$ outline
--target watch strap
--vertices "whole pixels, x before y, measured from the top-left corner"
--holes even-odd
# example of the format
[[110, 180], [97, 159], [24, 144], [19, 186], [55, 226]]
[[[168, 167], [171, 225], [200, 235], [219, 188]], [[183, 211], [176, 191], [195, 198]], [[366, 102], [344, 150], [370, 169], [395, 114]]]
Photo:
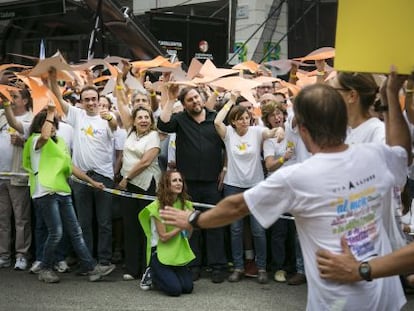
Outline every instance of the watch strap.
[[372, 281], [371, 272], [371, 267], [367, 261], [360, 263], [358, 270], [360, 277], [366, 281]]
[[190, 215], [188, 219], [188, 220], [190, 224], [193, 228], [201, 228], [198, 225], [198, 219], [201, 214], [201, 211], [197, 210], [194, 210]]

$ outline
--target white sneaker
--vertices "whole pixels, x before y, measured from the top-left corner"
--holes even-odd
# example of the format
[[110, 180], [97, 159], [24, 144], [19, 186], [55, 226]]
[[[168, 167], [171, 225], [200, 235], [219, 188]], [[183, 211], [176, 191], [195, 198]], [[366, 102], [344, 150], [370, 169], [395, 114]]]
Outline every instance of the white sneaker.
[[27, 260], [23, 257], [17, 257], [16, 260], [15, 267], [14, 265], [14, 270], [19, 270], [23, 271], [27, 269]]
[[54, 270], [58, 271], [59, 273], [63, 273], [71, 271], [70, 270], [70, 269], [65, 260], [61, 261], [58, 262], [58, 263], [54, 265]]
[[38, 274], [41, 270], [42, 269], [41, 266], [42, 262], [40, 261], [34, 261], [30, 269], [30, 273], [34, 274]]
[[4, 257], [0, 257], [0, 268], [5, 268], [10, 267], [11, 263], [10, 258]]

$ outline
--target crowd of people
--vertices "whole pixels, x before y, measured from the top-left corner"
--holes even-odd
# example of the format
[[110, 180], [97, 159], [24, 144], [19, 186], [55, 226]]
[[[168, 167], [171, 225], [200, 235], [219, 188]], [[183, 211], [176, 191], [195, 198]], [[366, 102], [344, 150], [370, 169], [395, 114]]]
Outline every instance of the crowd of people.
[[[193, 284], [204, 270], [209, 271], [212, 283], [239, 282], [245, 277], [255, 277], [260, 284], [268, 283], [270, 274], [274, 281], [294, 285], [308, 283], [308, 309], [356, 309], [359, 304], [370, 310], [389, 310], [402, 308], [404, 297], [400, 280], [395, 277], [360, 285], [357, 289], [330, 280], [342, 281], [332, 272], [334, 263], [347, 259], [349, 265], [370, 260], [401, 248], [410, 242], [414, 224], [412, 209], [411, 138], [414, 127], [413, 77], [399, 77], [393, 70], [389, 77], [364, 73], [329, 72], [324, 60], [316, 60], [316, 73], [303, 72], [293, 63], [288, 80], [272, 79], [270, 71], [260, 66], [253, 74], [244, 74], [243, 81], [266, 76], [255, 88], [245, 89], [241, 82], [225, 88], [214, 83], [220, 76], [198, 83], [181, 82], [169, 72], [155, 76], [122, 60], [111, 92], [103, 92], [102, 79], [67, 82], [62, 86], [57, 68], [50, 67], [40, 82], [52, 96], [48, 104], [34, 115], [31, 91], [12, 71], [3, 76], [2, 83], [10, 89], [1, 95], [0, 126], [0, 145], [3, 155], [0, 159], [0, 268], [10, 267], [14, 261], [14, 270], [28, 270], [44, 282], [53, 283], [60, 281], [58, 273], [69, 272], [74, 257], [79, 263], [78, 273], [96, 281], [111, 273], [117, 263], [124, 269], [123, 281], [140, 280], [142, 289], [157, 288], [171, 297], [193, 292]], [[413, 277], [404, 274], [401, 278], [405, 287], [414, 286]], [[135, 79], [140, 87], [135, 89], [129, 79]], [[374, 293], [376, 298], [364, 301]], [[366, 279], [357, 265], [362, 278]]]

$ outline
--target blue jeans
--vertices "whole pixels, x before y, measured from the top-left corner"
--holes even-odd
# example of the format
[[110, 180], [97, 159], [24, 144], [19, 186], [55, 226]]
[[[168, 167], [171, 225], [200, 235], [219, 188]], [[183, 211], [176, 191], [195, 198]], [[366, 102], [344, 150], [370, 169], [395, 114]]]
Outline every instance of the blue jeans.
[[[266, 270], [267, 253], [266, 234], [265, 230], [258, 222], [253, 215], [250, 215], [250, 224], [255, 248], [256, 260], [256, 265], [258, 269], [262, 270]], [[243, 250], [244, 250], [243, 243], [243, 219], [241, 219], [236, 221], [231, 224], [231, 244], [234, 268], [238, 269], [244, 269]], [[224, 196], [226, 197], [235, 194], [244, 192], [248, 188], [242, 188], [231, 186], [224, 184]]]
[[[41, 209], [36, 208], [36, 200], [33, 200], [34, 209], [35, 225], [35, 257], [36, 261], [42, 261], [43, 257], [44, 245], [48, 235], [48, 230], [44, 220], [41, 214]], [[68, 241], [67, 235], [64, 231], [63, 236], [56, 250], [55, 257], [56, 262], [65, 260], [68, 248]]]
[[303, 257], [299, 240], [297, 233], [296, 232], [296, 237], [295, 241], [296, 247], [296, 267], [297, 273], [305, 274], [304, 261]]
[[81, 263], [81, 267], [83, 271], [88, 271], [92, 270], [96, 264], [85, 244], [80, 226], [77, 220], [70, 195], [64, 196], [55, 193], [34, 199], [36, 208], [38, 209], [37, 214], [44, 222], [48, 231], [48, 235], [45, 241], [42, 259], [42, 267], [46, 269], [52, 269], [55, 259], [56, 249], [62, 238], [63, 230], [65, 230]]
[[271, 251], [271, 261], [272, 269], [275, 271], [279, 270], [283, 270], [286, 258], [286, 242], [288, 235], [288, 225], [291, 220], [283, 219], [279, 219], [270, 227], [271, 243], [270, 247]]
[[175, 266], [165, 265], [159, 262], [157, 257], [157, 253], [153, 250], [151, 257], [150, 266], [152, 270], [152, 278], [155, 284], [159, 289], [165, 293], [170, 296], [178, 296], [182, 294], [191, 293], [193, 290], [193, 284], [192, 275], [187, 265], [183, 266]]
[[[99, 263], [106, 265], [110, 263], [112, 258], [112, 194], [91, 187], [74, 181], [72, 184], [73, 195], [75, 206], [77, 212], [80, 225], [82, 229], [86, 244], [91, 254], [93, 254], [94, 247], [93, 242], [93, 233], [94, 215], [96, 215], [97, 229], [97, 256]], [[88, 172], [88, 175], [97, 182], [102, 182], [106, 187], [111, 188], [113, 187], [113, 181], [110, 179], [94, 172]]]

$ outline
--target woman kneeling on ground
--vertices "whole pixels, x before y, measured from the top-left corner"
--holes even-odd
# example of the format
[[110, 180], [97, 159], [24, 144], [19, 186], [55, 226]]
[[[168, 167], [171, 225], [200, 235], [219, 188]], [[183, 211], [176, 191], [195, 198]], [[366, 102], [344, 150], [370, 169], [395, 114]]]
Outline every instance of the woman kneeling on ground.
[[146, 207], [139, 215], [139, 219], [147, 238], [147, 262], [151, 269], [151, 275], [153, 284], [164, 293], [171, 296], [178, 296], [184, 293], [191, 293], [193, 289], [192, 275], [187, 265], [196, 257], [189, 246], [188, 237], [192, 233], [170, 225], [165, 225], [159, 215], [159, 211], [167, 206], [183, 210], [186, 209], [192, 210], [193, 208], [186, 191], [186, 187], [181, 173], [174, 171], [166, 171], [162, 176], [158, 186], [157, 195], [157, 199]]

